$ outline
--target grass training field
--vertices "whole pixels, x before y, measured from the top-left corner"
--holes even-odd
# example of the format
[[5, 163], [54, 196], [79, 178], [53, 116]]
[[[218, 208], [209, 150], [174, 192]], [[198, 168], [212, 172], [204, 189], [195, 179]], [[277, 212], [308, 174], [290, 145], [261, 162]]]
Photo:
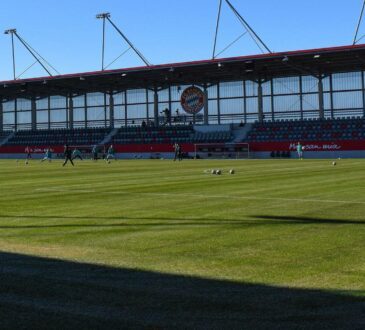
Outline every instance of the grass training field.
[[[36, 328], [41, 329], [149, 328], [282, 329], [289, 328], [360, 329], [365, 327], [365, 160], [338, 160], [335, 167], [330, 160], [223, 160], [219, 161], [189, 160], [174, 163], [170, 160], [121, 160], [108, 164], [104, 162], [78, 161], [73, 169], [69, 164], [63, 169], [61, 160], [45, 163], [33, 160], [26, 166], [23, 161], [3, 160], [0, 164], [0, 329]], [[208, 174], [208, 170], [220, 168], [223, 172], [222, 176]], [[226, 173], [232, 168], [237, 172], [233, 175]]]

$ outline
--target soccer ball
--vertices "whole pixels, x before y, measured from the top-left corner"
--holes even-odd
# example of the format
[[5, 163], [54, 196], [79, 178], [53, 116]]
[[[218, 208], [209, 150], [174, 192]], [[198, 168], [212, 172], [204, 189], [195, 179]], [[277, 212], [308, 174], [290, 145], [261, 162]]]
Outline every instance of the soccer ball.
[[215, 175], [216, 174], [216, 170], [213, 169], [211, 172], [211, 174]]
[[302, 150], [305, 150], [305, 146], [304, 147], [303, 145]]
[[336, 162], [335, 161], [331, 163], [333, 164], [331, 165], [336, 166]]
[[221, 170], [219, 168], [216, 172], [217, 175], [221, 175]]
[[28, 165], [28, 160], [24, 163], [27, 165]]
[[234, 169], [230, 169], [229, 173], [232, 175], [235, 174], [235, 170]]
[[111, 162], [110, 160], [107, 161], [109, 165]]

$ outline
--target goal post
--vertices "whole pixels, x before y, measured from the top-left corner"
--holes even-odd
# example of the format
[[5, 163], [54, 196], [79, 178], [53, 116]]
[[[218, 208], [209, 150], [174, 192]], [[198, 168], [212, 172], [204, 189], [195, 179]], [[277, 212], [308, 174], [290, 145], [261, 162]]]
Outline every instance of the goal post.
[[194, 153], [195, 159], [199, 158], [208, 159], [248, 159], [250, 156], [250, 150], [249, 143], [201, 143], [197, 144], [194, 144]]

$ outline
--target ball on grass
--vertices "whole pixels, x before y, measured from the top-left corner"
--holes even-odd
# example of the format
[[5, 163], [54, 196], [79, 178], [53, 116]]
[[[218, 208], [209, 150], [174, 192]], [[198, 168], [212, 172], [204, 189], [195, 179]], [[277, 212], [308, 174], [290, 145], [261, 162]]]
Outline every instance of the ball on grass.
[[216, 174], [216, 170], [214, 168], [212, 171], [211, 169], [211, 174], [215, 175]]
[[234, 169], [230, 169], [229, 173], [232, 175], [235, 174], [235, 170]]
[[217, 175], [221, 175], [221, 173], [222, 173], [220, 169], [219, 168], [216, 172]]
[[336, 162], [334, 160], [332, 163], [333, 166], [336, 166]]

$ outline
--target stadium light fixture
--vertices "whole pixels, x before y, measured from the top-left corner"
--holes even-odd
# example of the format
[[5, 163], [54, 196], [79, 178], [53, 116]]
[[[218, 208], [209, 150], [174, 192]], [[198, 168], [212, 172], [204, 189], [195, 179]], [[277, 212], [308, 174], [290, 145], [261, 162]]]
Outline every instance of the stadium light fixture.
[[103, 19], [111, 17], [110, 13], [108, 12], [104, 13], [100, 13], [96, 15], [96, 18], [99, 19]]
[[16, 29], [12, 28], [14, 29], [8, 29], [4, 31], [4, 34], [15, 34], [17, 32]]

